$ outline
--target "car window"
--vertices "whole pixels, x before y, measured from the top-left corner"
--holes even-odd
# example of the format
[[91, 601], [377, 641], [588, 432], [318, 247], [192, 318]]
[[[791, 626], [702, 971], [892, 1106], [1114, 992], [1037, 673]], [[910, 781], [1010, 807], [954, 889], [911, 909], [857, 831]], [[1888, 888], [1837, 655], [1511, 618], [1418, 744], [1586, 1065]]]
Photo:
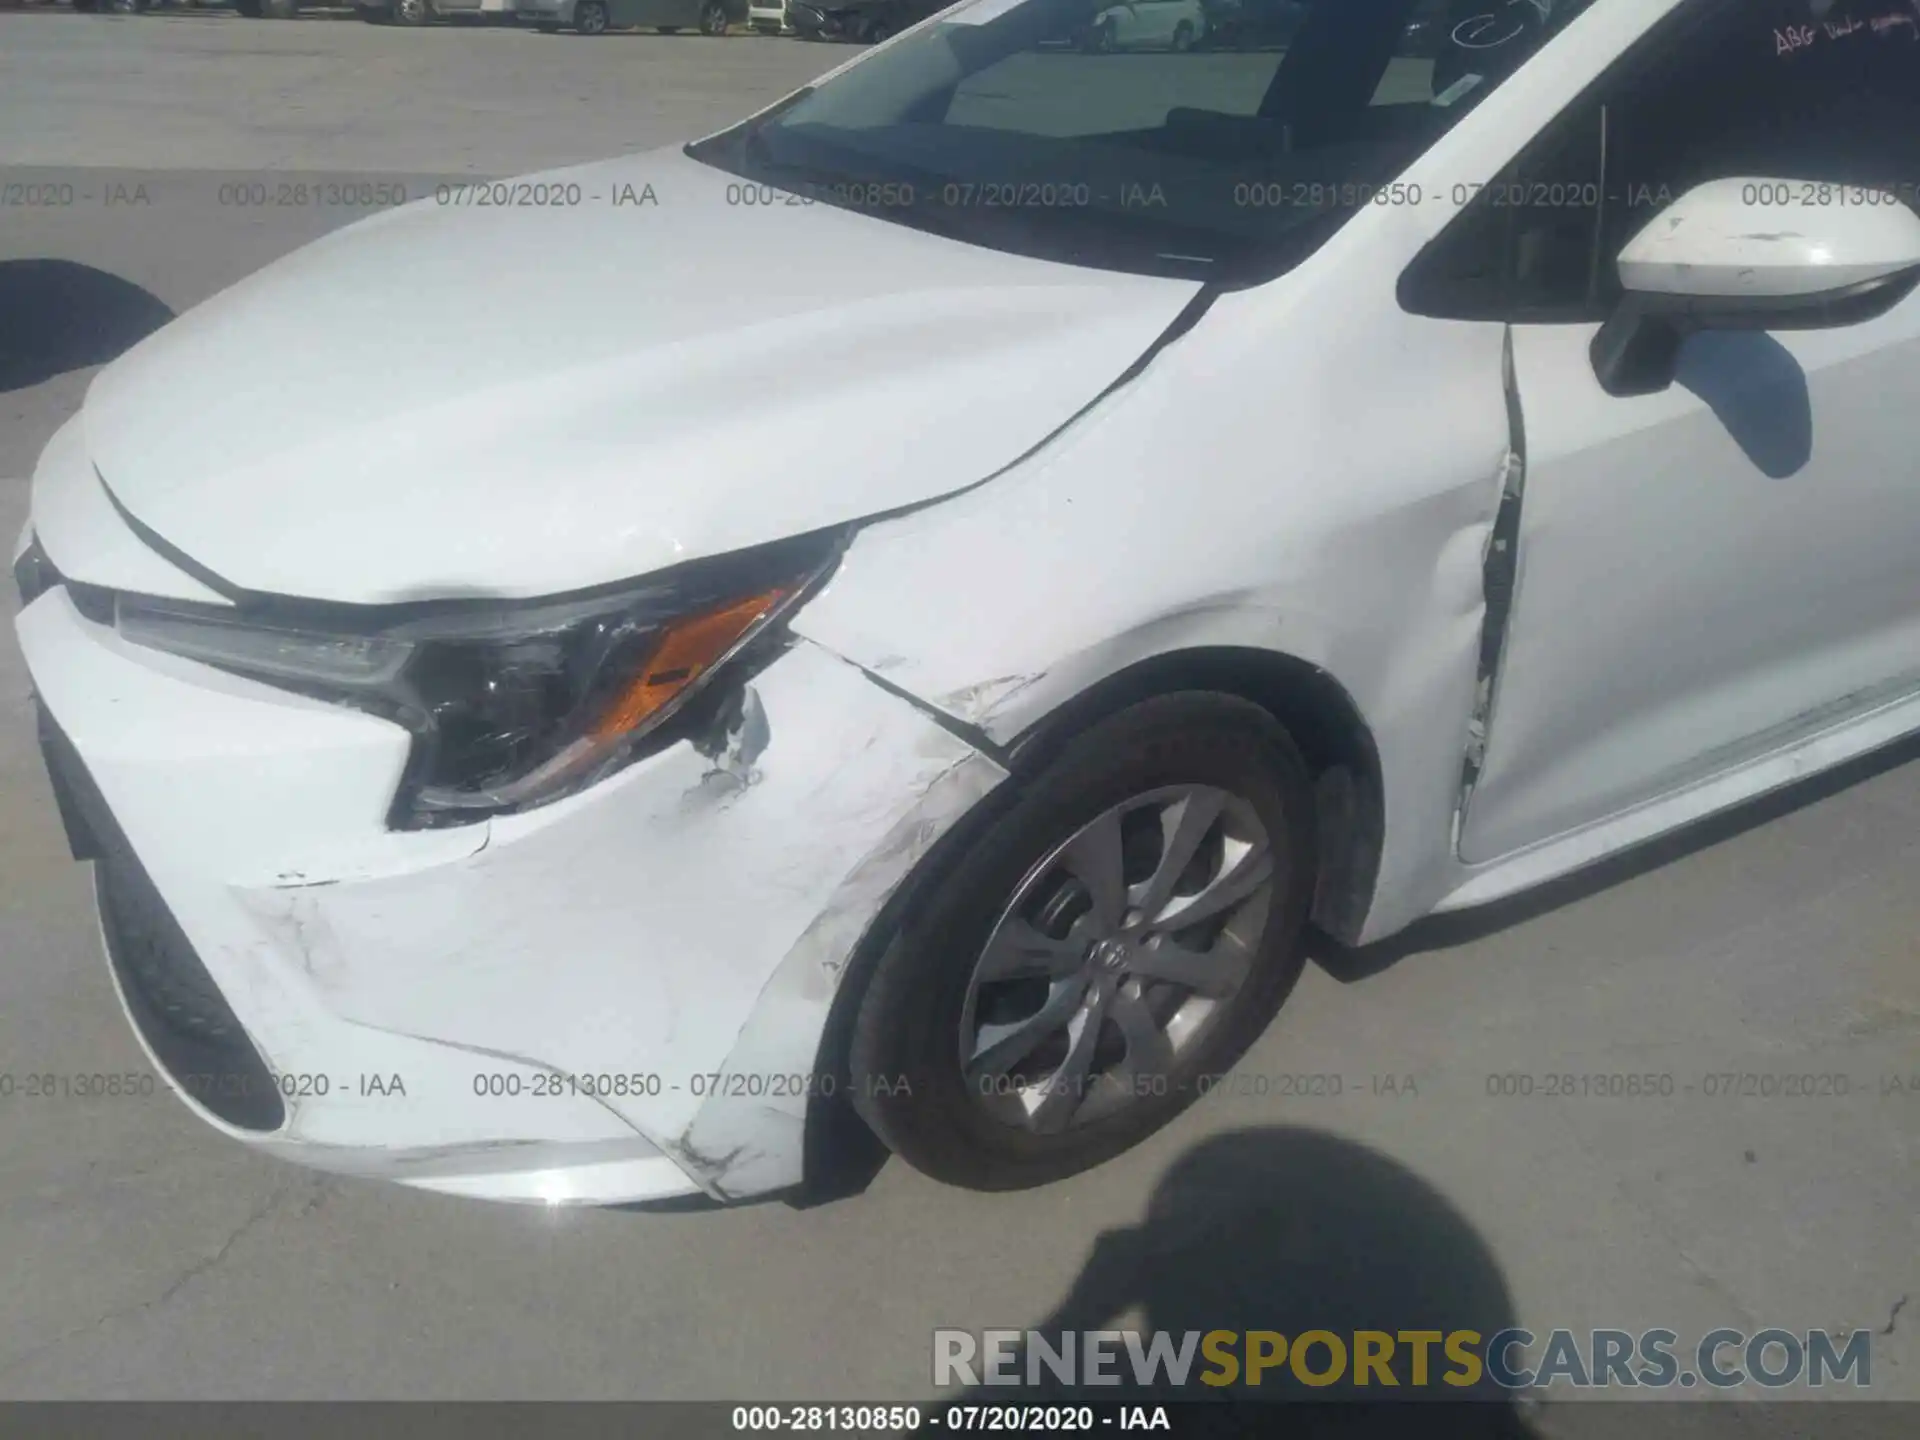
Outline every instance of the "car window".
[[1844, 204], [1868, 189], [1920, 209], [1920, 0], [1722, 0], [1694, 7], [1611, 72], [1507, 172], [1496, 179], [1407, 273], [1402, 301], [1418, 313], [1582, 322], [1603, 318], [1619, 295], [1613, 256], [1680, 193], [1708, 180], [1743, 176], [1797, 182], [1766, 191], [1784, 215], [1837, 194]]
[[1263, 278], [1299, 261], [1362, 205], [1403, 201], [1390, 187], [1401, 171], [1560, 28], [1585, 1], [1578, 0], [1239, 0], [969, 0], [775, 111], [688, 151], [735, 173], [865, 209], [884, 220], [952, 233], [971, 242], [1075, 263], [1233, 282]]

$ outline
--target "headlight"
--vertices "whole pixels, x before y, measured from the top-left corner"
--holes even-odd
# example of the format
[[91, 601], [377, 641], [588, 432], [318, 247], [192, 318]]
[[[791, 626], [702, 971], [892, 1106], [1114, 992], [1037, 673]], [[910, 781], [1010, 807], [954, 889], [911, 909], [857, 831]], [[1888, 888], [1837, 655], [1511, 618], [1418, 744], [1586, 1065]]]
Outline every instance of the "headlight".
[[451, 824], [532, 808], [582, 789], [669, 737], [666, 723], [706, 691], [713, 677], [823, 580], [841, 551], [836, 537], [812, 537], [688, 566], [620, 590], [527, 604], [463, 601], [362, 609], [278, 602], [224, 609], [121, 596], [115, 608], [116, 629], [126, 640], [391, 718], [416, 733], [413, 755], [390, 821], [399, 829]]

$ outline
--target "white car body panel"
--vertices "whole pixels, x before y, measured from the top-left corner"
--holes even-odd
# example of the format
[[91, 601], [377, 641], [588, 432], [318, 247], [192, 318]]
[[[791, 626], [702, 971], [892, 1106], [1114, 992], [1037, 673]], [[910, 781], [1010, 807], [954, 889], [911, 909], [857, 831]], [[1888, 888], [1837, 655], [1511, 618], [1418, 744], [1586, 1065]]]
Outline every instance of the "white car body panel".
[[43, 450], [31, 482], [31, 529], [63, 575], [78, 581], [198, 603], [224, 604], [227, 597], [169, 562], [129, 528], [97, 476], [86, 446], [79, 414], [65, 422]]
[[[1276, 650], [1322, 669], [1347, 692], [1376, 735], [1388, 811], [1397, 817], [1381, 867], [1369, 932], [1397, 929], [1454, 884], [1450, 836], [1484, 612], [1481, 561], [1499, 498], [1508, 429], [1501, 376], [1503, 327], [1420, 320], [1400, 311], [1388, 286], [1365, 296], [1338, 282], [1358, 249], [1407, 242], [1362, 231], [1399, 228], [1385, 209], [1350, 221], [1349, 231], [1281, 283], [1218, 300], [1195, 329], [1169, 346], [1140, 376], [1013, 475], [944, 504], [863, 531], [827, 591], [795, 620], [800, 632], [1005, 744], [1092, 684], [1161, 653], [1218, 646]], [[1059, 575], [1054, 604], [975, 585], [957, 605], [958, 576], [989, 554], [995, 567]], [[1207, 379], [1255, 365], [1287, 403], [1283, 416]], [[1133, 466], [1220, 477], [1176, 492], [1123, 484]], [[1270, 359], [1274, 334], [1316, 333], [1320, 347], [1286, 367]], [[1204, 555], [1211, 596], [1195, 598], [1189, 556]], [[1367, 385], [1348, 384], [1349, 365], [1366, 367]], [[1074, 559], [1058, 549], [1070, 516]], [[1401, 417], [1393, 426], [1368, 422], [1382, 411]]]
[[[318, 242], [173, 324], [104, 372], [35, 475], [35, 526], [55, 567], [98, 586], [209, 601], [225, 587], [353, 603], [569, 592], [833, 524], [865, 522], [824, 590], [793, 615], [794, 644], [749, 682], [768, 719], [764, 745], [711, 760], [679, 743], [544, 809], [451, 829], [392, 832], [385, 821], [410, 745], [399, 726], [125, 643], [53, 589], [16, 622], [37, 689], [249, 1034], [279, 1074], [406, 1074], [407, 1095], [296, 1096], [275, 1133], [226, 1131], [289, 1158], [460, 1194], [554, 1203], [770, 1193], [799, 1180], [822, 1038], [849, 965], [920, 862], [1008, 778], [1013, 743], [1089, 689], [1136, 666], [1191, 650], [1254, 650], [1314, 668], [1353, 705], [1377, 753], [1385, 836], [1348, 940], [1378, 940], [1431, 911], [1498, 899], [1920, 726], [1920, 609], [1905, 575], [1920, 536], [1920, 472], [1878, 464], [1912, 406], [1864, 357], [1920, 361], [1920, 301], [1866, 324], [1778, 341], [1810, 378], [1816, 445], [1792, 478], [1771, 479], [1685, 387], [1631, 402], [1601, 395], [1586, 350], [1593, 329], [1427, 319], [1401, 310], [1392, 282], [1457, 213], [1454, 186], [1491, 178], [1675, 0], [1601, 0], [1401, 176], [1426, 202], [1366, 206], [1297, 270], [1210, 300], [1194, 325], [1155, 348], [1201, 292], [1194, 283], [1085, 270], [988, 251], [824, 205], [730, 205], [734, 178], [665, 152], [540, 177], [603, 197], [571, 210], [406, 208]], [[1481, 714], [1487, 554], [1503, 495], [1524, 476], [1519, 576], [1482, 767], [1464, 784]], [[366, 379], [346, 418], [284, 384], [295, 361]], [[642, 1074], [657, 1088], [489, 1095], [483, 1084]], [[1632, 602], [1592, 609], [1624, 553], [1647, 560]], [[183, 370], [233, 379], [183, 407], [169, 381]], [[789, 261], [777, 285], [729, 288], [770, 252]], [[1705, 531], [1740, 542], [1710, 555], [1686, 538]], [[186, 558], [174, 565], [114, 505]], [[653, 187], [658, 208], [606, 201]]]
[[[663, 567], [934, 498], [979, 481], [1036, 444], [1123, 372], [1168, 326], [1199, 287], [1190, 282], [1119, 275], [1007, 255], [783, 196], [666, 151], [542, 176], [547, 185], [579, 184], [588, 200], [576, 208], [457, 208], [425, 200], [333, 234], [268, 267], [148, 338], [94, 380], [82, 413], [86, 447], [103, 480], [128, 512], [233, 587], [357, 604], [463, 595], [530, 597], [625, 580]], [[359, 379], [350, 415], [320, 405], [288, 376], [319, 371]], [[790, 257], [797, 276], [783, 285], [733, 283], [771, 253]], [[180, 373], [222, 377], [183, 406], [174, 380]], [[651, 189], [659, 205], [612, 204]], [[766, 204], [728, 203], [743, 191], [765, 193]]]
[[1655, 396], [1615, 398], [1599, 388], [1587, 350], [1596, 326], [1516, 326], [1515, 363], [1526, 426], [1527, 472], [1514, 609], [1484, 767], [1468, 808], [1461, 849], [1470, 860], [1488, 860], [1552, 840], [1781, 749], [1920, 689], [1920, 595], [1912, 565], [1920, 546], [1920, 455], [1901, 445], [1920, 362], [1920, 295], [1877, 320], [1830, 330], [1710, 333], [1689, 338], [1675, 386]]
[[1694, 188], [1661, 219], [1629, 242], [1618, 258], [1618, 272], [1624, 288], [1634, 293], [1770, 297], [1821, 294], [1896, 275], [1920, 262], [1915, 217], [1893, 192], [1884, 192], [1887, 203], [1837, 205], [1821, 215], [1819, 236], [1781, 228], [1780, 207], [1759, 202], [1762, 187], [1747, 179], [1732, 176]]
[[[725, 765], [679, 745], [574, 798], [529, 814], [449, 830], [391, 833], [383, 819], [408, 739], [398, 726], [137, 647], [83, 618], [57, 589], [20, 614], [17, 634], [43, 700], [80, 752], [127, 837], [276, 1075], [329, 1075], [329, 1095], [289, 1099], [287, 1122], [265, 1145], [327, 1168], [516, 1199], [610, 1202], [702, 1189], [729, 1197], [797, 1180], [807, 1091], [732, 1093], [726, 1075], [806, 1075], [845, 956], [892, 889], [953, 821], [1002, 778], [1002, 772], [924, 714], [813, 646], [796, 646], [753, 682], [769, 721], [763, 753]], [[532, 1077], [630, 1075], [660, 1075], [658, 1093], [534, 1095]], [[521, 1149], [585, 1143], [587, 1172], [511, 1163]], [[401, 1074], [406, 1096], [360, 1097], [353, 1076]], [[484, 1078], [525, 1076], [519, 1095], [476, 1094]], [[541, 904], [563, 876], [568, 905]], [[635, 911], [636, 876], [657, 902]]]
[[[1366, 207], [1299, 269], [1259, 289], [1223, 297], [1141, 375], [1005, 481], [861, 534], [833, 586], [795, 622], [803, 633], [1005, 742], [1090, 685], [1160, 654], [1211, 646], [1267, 648], [1318, 666], [1352, 698], [1378, 745], [1388, 826], [1370, 907], [1355, 942], [1378, 940], [1428, 912], [1473, 878], [1452, 847], [1484, 615], [1481, 566], [1505, 476], [1510, 435], [1502, 373], [1502, 324], [1428, 320], [1401, 311], [1390, 282], [1458, 212], [1449, 202]], [[1670, 0], [1622, 0], [1588, 10], [1409, 169], [1403, 179], [1429, 196], [1450, 197], [1460, 176], [1495, 176], [1554, 114], [1671, 5]], [[976, 589], [962, 608], [951, 605], [951, 580], [981, 552], [1045, 567], [1046, 528], [1071, 516], [1081, 559], [1050, 608]], [[1127, 491], [1112, 476], [1157, 465], [1211, 475], [1211, 484], [1182, 492]], [[1152, 567], [1131, 567], [1110, 586], [1087, 585], [1102, 555], [1169, 553], [1164, 592]], [[1272, 390], [1259, 406], [1206, 377], [1257, 364]], [[1219, 578], [1214, 599], [1200, 605], [1173, 575], [1200, 553]], [[1272, 356], [1276, 334], [1313, 335], [1284, 372]]]

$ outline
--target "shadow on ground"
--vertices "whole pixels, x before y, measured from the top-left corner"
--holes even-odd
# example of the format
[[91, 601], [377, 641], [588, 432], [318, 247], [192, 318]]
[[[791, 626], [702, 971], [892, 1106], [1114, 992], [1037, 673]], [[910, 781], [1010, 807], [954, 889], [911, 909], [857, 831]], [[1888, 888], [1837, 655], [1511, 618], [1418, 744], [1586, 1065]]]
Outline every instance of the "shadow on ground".
[[[1272, 1126], [1212, 1136], [1176, 1161], [1159, 1183], [1139, 1226], [1100, 1235], [1080, 1276], [1052, 1313], [1026, 1327], [1058, 1347], [1062, 1333], [1100, 1330], [1165, 1331], [1176, 1346], [1188, 1332], [1268, 1330], [1293, 1338], [1317, 1329], [1350, 1339], [1355, 1331], [1475, 1330], [1484, 1338], [1516, 1322], [1513, 1302], [1493, 1253], [1467, 1220], [1437, 1191], [1406, 1168], [1366, 1147], [1311, 1129]], [[1245, 1403], [1182, 1416], [1178, 1434], [1416, 1435], [1442, 1417], [1409, 1405], [1381, 1406], [1382, 1386], [1353, 1386], [1351, 1366], [1328, 1386], [1307, 1387], [1284, 1365], [1264, 1371], [1258, 1384], [1203, 1385], [1201, 1375], [1220, 1372], [1197, 1347], [1185, 1384], [1135, 1383], [1124, 1346], [1116, 1346], [1121, 1385], [1070, 1385], [1056, 1379], [1022, 1345], [1013, 1372], [1040, 1384], [976, 1384], [954, 1403], [979, 1405], [1158, 1404], [1176, 1401], [1327, 1402], [1253, 1413]], [[1454, 1387], [1433, 1382], [1455, 1367], [1437, 1344], [1429, 1351], [1429, 1388], [1412, 1391], [1410, 1357], [1398, 1352], [1392, 1363], [1403, 1384], [1388, 1399], [1476, 1400], [1447, 1408], [1444, 1432], [1497, 1440], [1523, 1440], [1532, 1435], [1515, 1406], [1489, 1382]], [[1315, 1346], [1307, 1373], [1329, 1370], [1329, 1350]]]
[[108, 362], [173, 318], [174, 312], [149, 291], [106, 271], [59, 259], [0, 260], [0, 393], [27, 388], [64, 373]]

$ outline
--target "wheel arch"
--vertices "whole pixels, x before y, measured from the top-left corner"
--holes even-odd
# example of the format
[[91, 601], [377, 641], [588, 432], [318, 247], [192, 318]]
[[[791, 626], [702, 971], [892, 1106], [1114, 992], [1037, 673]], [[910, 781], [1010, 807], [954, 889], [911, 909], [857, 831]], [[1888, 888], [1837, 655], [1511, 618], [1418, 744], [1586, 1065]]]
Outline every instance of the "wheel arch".
[[1317, 855], [1311, 922], [1345, 944], [1359, 936], [1373, 899], [1385, 834], [1384, 791], [1380, 758], [1372, 729], [1345, 686], [1326, 670], [1291, 655], [1249, 647], [1218, 645], [1175, 650], [1136, 661], [1086, 687], [1026, 726], [999, 754], [1010, 777], [948, 831], [886, 900], [848, 959], [822, 1028], [814, 1074], [833, 1077], [832, 1093], [810, 1099], [805, 1125], [801, 1203], [836, 1198], [864, 1187], [887, 1154], [849, 1105], [848, 1046], [867, 984], [918, 896], [939, 883], [978, 833], [1017, 799], [1024, 780], [1039, 772], [1071, 737], [1109, 715], [1155, 696], [1196, 691], [1230, 695], [1258, 706], [1287, 730], [1307, 764], [1314, 789]]
[[1144, 658], [1098, 681], [1026, 727], [1007, 748], [1015, 781], [1047, 763], [1067, 738], [1108, 715], [1156, 695], [1187, 691], [1208, 691], [1236, 696], [1262, 708], [1287, 730], [1307, 764], [1314, 787], [1318, 844], [1313, 923], [1348, 944], [1359, 935], [1371, 902], [1384, 836], [1384, 788], [1378, 748], [1373, 732], [1347, 689], [1329, 671], [1286, 653], [1241, 646], [1218, 645], [1176, 650]]

